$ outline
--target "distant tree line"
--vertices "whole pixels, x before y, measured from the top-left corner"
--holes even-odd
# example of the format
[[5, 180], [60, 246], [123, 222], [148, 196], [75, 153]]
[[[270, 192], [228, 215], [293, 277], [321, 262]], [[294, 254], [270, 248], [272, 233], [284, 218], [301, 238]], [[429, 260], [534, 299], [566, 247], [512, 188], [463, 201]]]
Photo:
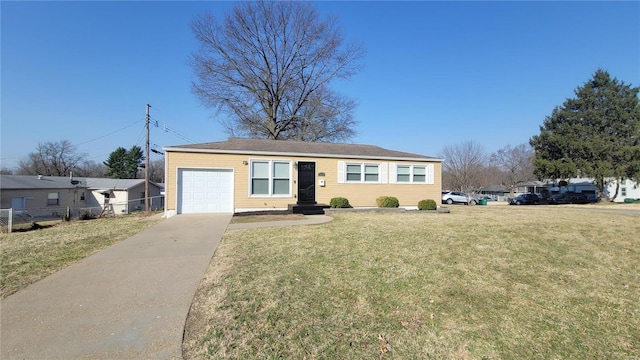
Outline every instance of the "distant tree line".
[[[68, 139], [56, 142], [45, 142], [39, 143], [35, 150], [27, 155], [26, 159], [20, 161], [15, 171], [5, 168], [0, 169], [0, 174], [60, 176], [91, 177], [99, 178], [103, 177], [116, 178], [144, 178], [143, 164], [144, 156], [139, 146], [134, 146], [129, 150], [119, 147], [111, 153], [106, 161], [100, 163], [87, 159], [87, 154], [78, 152], [76, 147]], [[150, 181], [162, 183], [164, 179], [164, 159], [158, 159], [150, 162]]]
[[489, 185], [503, 185], [513, 194], [518, 183], [537, 179], [533, 171], [533, 163], [534, 153], [532, 148], [527, 144], [522, 144], [515, 146], [508, 145], [490, 154], [480, 145], [472, 141], [466, 141], [459, 144], [446, 145], [440, 155], [444, 159], [442, 173], [443, 189], [462, 191], [473, 191]]

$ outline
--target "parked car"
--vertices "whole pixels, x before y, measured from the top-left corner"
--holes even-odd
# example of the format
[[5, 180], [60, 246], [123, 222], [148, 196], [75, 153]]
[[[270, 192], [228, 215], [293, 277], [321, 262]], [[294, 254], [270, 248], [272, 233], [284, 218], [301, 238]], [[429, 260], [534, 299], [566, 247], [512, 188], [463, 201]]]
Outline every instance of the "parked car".
[[535, 205], [539, 204], [541, 200], [539, 196], [536, 194], [530, 193], [526, 193], [516, 196], [516, 197], [509, 200], [509, 204], [512, 205]]
[[547, 199], [549, 204], [586, 204], [591, 202], [587, 196], [583, 193], [569, 192], [564, 192], [566, 193], [556, 194]]
[[479, 200], [462, 192], [450, 191], [442, 191], [442, 202], [448, 204], [463, 204], [474, 205], [478, 204]]

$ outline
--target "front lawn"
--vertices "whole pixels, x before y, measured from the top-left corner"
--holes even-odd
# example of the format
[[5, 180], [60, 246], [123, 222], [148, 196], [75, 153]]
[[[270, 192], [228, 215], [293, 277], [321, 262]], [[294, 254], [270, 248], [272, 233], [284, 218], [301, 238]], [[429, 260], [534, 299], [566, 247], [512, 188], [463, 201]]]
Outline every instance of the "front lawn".
[[186, 326], [184, 353], [187, 359], [208, 358], [366, 359], [381, 358], [410, 359], [481, 359], [485, 358], [540, 359], [623, 359], [640, 357], [640, 216], [566, 207], [468, 207], [452, 207], [452, 214], [390, 213], [351, 213], [336, 215], [333, 222], [317, 226], [235, 230], [227, 232], [196, 295]]
[[57, 222], [52, 225], [45, 223], [41, 229], [0, 235], [0, 297], [4, 298], [29, 285], [65, 267], [106, 247], [131, 236], [151, 226], [161, 219], [157, 215], [146, 217], [142, 215], [124, 215], [115, 217], [83, 221]]

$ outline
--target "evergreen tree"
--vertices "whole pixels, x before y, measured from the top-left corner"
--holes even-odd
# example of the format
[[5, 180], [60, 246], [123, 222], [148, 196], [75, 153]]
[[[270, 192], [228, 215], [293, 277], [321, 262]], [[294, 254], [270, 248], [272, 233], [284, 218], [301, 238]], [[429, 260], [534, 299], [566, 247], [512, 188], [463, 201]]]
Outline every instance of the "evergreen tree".
[[137, 176], [138, 170], [144, 159], [143, 152], [139, 146], [133, 146], [129, 151], [122, 147], [119, 147], [109, 155], [109, 158], [103, 163], [108, 169], [106, 174], [108, 177], [120, 179], [135, 179]]
[[602, 197], [607, 178], [620, 179], [625, 178], [640, 179], [640, 106], [638, 98], [639, 88], [628, 85], [611, 77], [607, 71], [598, 68], [591, 80], [575, 90], [576, 97], [567, 99], [562, 106], [556, 107], [540, 128], [540, 134], [532, 137], [529, 142], [535, 150], [534, 171], [538, 178], [565, 179], [573, 177], [593, 177]]
[[138, 146], [133, 146], [127, 153], [126, 159], [127, 169], [130, 178], [136, 178], [138, 174], [138, 170], [140, 167], [144, 167], [144, 162], [143, 164], [144, 156], [142, 149]]

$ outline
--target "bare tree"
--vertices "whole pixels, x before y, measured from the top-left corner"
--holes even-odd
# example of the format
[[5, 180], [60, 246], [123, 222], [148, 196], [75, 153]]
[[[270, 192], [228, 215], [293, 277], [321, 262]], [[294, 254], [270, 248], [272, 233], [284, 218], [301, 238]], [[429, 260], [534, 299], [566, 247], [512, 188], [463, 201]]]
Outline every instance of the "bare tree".
[[25, 175], [68, 176], [80, 164], [86, 156], [86, 154], [78, 153], [76, 147], [67, 140], [63, 140], [59, 142], [51, 142], [39, 143], [36, 151], [29, 154], [27, 159], [19, 162], [18, 174]]
[[479, 183], [483, 186], [503, 184], [503, 174], [502, 170], [493, 164], [489, 164], [488, 166], [484, 166], [479, 173], [480, 174], [479, 179]]
[[164, 157], [163, 159], [159, 159], [153, 160], [150, 163], [150, 181], [157, 183], [164, 183], [165, 176], [164, 171], [165, 173], [165, 162]]
[[452, 190], [456, 190], [465, 191], [474, 190], [484, 185], [483, 180], [484, 169], [487, 167], [487, 156], [483, 147], [472, 141], [466, 141], [459, 144], [445, 146], [440, 155], [444, 160], [443, 165], [443, 188], [448, 188]]
[[508, 186], [510, 190], [511, 196], [513, 196], [518, 183], [536, 179], [533, 171], [534, 167], [533, 164], [534, 152], [532, 148], [525, 144], [521, 144], [514, 147], [508, 145], [500, 149], [491, 156], [491, 163], [499, 168], [502, 173], [502, 184]]
[[4, 167], [3, 166], [0, 170], [0, 174], [3, 175], [13, 175], [14, 173], [14, 171], [12, 169]]
[[93, 161], [85, 161], [78, 165], [78, 166], [74, 172], [74, 175], [81, 177], [89, 177], [100, 178], [105, 177], [108, 169], [104, 164]]
[[365, 53], [359, 45], [345, 44], [335, 18], [321, 19], [313, 6], [307, 2], [264, 1], [238, 2], [233, 10], [220, 22], [210, 14], [199, 16], [193, 21], [191, 28], [200, 44], [199, 50], [193, 54], [190, 62], [197, 76], [197, 81], [192, 83], [192, 89], [204, 105], [225, 113], [229, 116], [221, 122], [229, 134], [270, 139], [292, 139], [306, 141], [332, 141], [350, 139], [355, 133], [354, 128], [356, 121], [353, 116], [355, 102], [331, 90], [329, 86], [332, 80], [349, 78], [359, 71], [358, 61]]

